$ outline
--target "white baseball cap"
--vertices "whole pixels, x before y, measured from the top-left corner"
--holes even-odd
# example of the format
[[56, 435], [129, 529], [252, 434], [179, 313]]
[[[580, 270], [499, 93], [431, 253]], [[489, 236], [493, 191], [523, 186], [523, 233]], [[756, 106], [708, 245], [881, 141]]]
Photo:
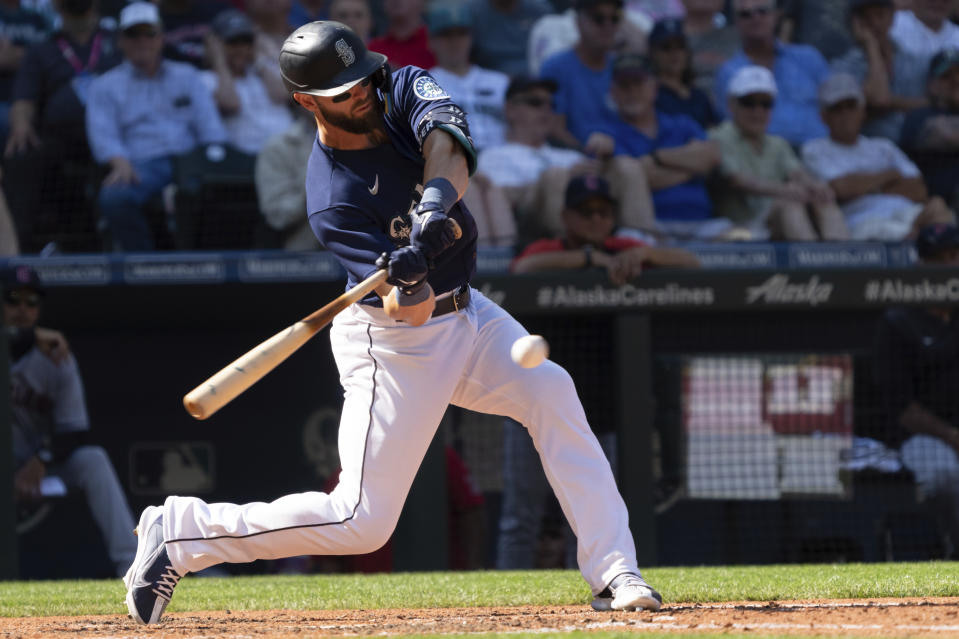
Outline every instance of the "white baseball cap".
[[150, 2], [144, 2], [142, 1], [129, 4], [123, 8], [119, 15], [119, 30], [124, 31], [132, 27], [143, 24], [153, 25], [158, 27], [162, 25], [157, 6]]
[[737, 98], [752, 94], [761, 93], [775, 97], [778, 93], [774, 77], [770, 70], [765, 67], [752, 65], [739, 69], [731, 78], [728, 89], [728, 95]]

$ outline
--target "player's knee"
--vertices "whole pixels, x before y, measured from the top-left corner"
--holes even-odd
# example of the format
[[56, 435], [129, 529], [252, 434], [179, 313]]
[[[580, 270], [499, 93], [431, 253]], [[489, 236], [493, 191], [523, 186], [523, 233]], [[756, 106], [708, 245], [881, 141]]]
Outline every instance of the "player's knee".
[[396, 526], [396, 520], [386, 521], [369, 517], [354, 519], [353, 526], [357, 541], [354, 546], [354, 553], [359, 554], [364, 554], [376, 551], [383, 547], [389, 540]]

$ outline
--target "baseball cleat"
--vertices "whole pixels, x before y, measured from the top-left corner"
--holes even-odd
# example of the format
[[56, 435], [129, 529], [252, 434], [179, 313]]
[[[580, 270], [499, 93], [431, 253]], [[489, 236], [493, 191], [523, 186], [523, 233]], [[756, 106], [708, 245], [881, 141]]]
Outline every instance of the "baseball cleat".
[[631, 574], [624, 574], [615, 578], [611, 584], [595, 597], [591, 604], [593, 609], [599, 611], [619, 610], [632, 611], [643, 610], [658, 611], [662, 603], [662, 598], [660, 594], [649, 586], [639, 575]]
[[172, 596], [174, 588], [181, 577], [171, 565], [165, 548], [162, 524], [163, 509], [159, 507], [148, 507], [142, 513], [136, 532], [139, 538], [135, 560], [124, 577], [123, 581], [127, 588], [126, 601], [130, 616], [140, 624], [151, 624], [159, 621]]

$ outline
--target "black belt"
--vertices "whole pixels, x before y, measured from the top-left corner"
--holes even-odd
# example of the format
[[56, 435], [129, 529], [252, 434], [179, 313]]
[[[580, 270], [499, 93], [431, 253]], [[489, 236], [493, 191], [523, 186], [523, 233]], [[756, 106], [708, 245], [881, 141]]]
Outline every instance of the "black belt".
[[436, 301], [435, 308], [432, 314], [433, 318], [457, 311], [464, 309], [468, 306], [470, 299], [470, 286], [464, 285], [449, 295]]

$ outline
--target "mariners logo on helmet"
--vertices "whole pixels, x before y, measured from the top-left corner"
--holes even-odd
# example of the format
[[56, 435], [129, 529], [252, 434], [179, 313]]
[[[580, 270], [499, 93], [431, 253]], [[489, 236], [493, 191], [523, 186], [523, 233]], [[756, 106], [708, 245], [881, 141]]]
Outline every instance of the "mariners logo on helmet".
[[335, 42], [335, 49], [345, 67], [349, 67], [355, 62], [356, 58], [355, 54], [351, 46], [341, 38]]
[[450, 97], [440, 86], [434, 79], [428, 76], [421, 76], [414, 82], [414, 91], [417, 96], [424, 100], [435, 100], [446, 99]]

